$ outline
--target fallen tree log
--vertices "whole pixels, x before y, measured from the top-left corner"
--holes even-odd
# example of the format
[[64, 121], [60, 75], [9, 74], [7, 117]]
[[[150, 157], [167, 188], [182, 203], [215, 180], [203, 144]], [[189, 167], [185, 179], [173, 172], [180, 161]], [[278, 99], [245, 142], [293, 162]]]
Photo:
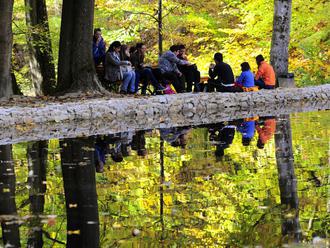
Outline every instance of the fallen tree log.
[[0, 145], [35, 140], [46, 140], [54, 138], [68, 138], [121, 132], [131, 130], [137, 130], [159, 128], [166, 128], [176, 126], [199, 125], [255, 116], [272, 116], [304, 111], [324, 110], [330, 108], [330, 84], [312, 87], [290, 89], [262, 90], [257, 92], [235, 93], [203, 93], [195, 94], [191, 93], [172, 95], [155, 96], [143, 98], [136, 98], [132, 97], [126, 98], [93, 99], [75, 102], [55, 103], [46, 103], [42, 106], [27, 107], [17, 106], [10, 106], [0, 107]]

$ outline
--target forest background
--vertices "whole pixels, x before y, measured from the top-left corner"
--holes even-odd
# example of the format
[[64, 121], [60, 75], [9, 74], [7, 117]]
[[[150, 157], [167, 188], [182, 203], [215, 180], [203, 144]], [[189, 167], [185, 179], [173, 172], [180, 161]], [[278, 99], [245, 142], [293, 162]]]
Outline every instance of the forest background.
[[[163, 46], [165, 51], [171, 44], [186, 44], [189, 60], [197, 64], [203, 75], [207, 75], [207, 70], [215, 52], [223, 52], [225, 61], [231, 65], [236, 76], [240, 74], [240, 64], [245, 61], [249, 61], [253, 71], [256, 71], [255, 55], [262, 54], [269, 60], [273, 23], [273, 15], [274, 3], [270, 0], [247, 0], [243, 1], [233, 0], [220, 1], [216, 0], [205, 1], [189, 0], [165, 0], [163, 4]], [[330, 8], [330, 2], [325, 0], [297, 0], [292, 3], [291, 37], [289, 49], [289, 71], [295, 73], [296, 83], [299, 86], [315, 85], [329, 83], [330, 67], [330, 21], [328, 15]], [[95, 0], [94, 27], [100, 27], [104, 38], [108, 46], [114, 39], [130, 45], [143, 41], [148, 47], [147, 62], [153, 64], [157, 63], [158, 53], [158, 24], [156, 20], [158, 11], [158, 1], [154, 0]], [[33, 33], [40, 33], [39, 27], [27, 28], [25, 17], [25, 6], [23, 0], [17, 0], [14, 4], [13, 27], [14, 43], [19, 44], [23, 51], [27, 50], [26, 39]], [[55, 67], [57, 67], [60, 35], [62, 0], [48, 0], [47, 7]], [[26, 93], [32, 86], [29, 74], [29, 57], [24, 55], [23, 61], [14, 51], [13, 55], [16, 62], [14, 68], [17, 81]]]

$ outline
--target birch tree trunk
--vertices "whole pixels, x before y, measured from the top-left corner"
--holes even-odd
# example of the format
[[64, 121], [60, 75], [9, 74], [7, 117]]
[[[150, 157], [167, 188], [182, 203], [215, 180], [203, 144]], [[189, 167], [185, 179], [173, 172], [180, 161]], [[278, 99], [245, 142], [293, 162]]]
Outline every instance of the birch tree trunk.
[[34, 85], [36, 96], [44, 95], [48, 95], [53, 93], [55, 88], [56, 79], [55, 78], [55, 68], [53, 58], [49, 29], [47, 9], [45, 0], [25, 0], [26, 14], [26, 20], [27, 26], [29, 30], [27, 37], [27, 42], [29, 47], [30, 67], [33, 85]]
[[13, 94], [12, 87], [11, 62], [12, 50], [12, 22], [13, 4], [14, 0], [0, 0], [0, 59], [0, 97], [9, 97]]
[[93, 20], [94, 16], [94, 0], [64, 0], [63, 3], [60, 42], [58, 72], [58, 84], [57, 91], [87, 91], [92, 90], [102, 91], [103, 89], [96, 75], [94, 63], [92, 55]]
[[274, 8], [273, 29], [270, 61], [276, 73], [277, 77], [282, 74], [286, 74], [288, 71], [288, 50], [290, 38], [291, 9], [292, 4], [292, 0], [274, 0]]

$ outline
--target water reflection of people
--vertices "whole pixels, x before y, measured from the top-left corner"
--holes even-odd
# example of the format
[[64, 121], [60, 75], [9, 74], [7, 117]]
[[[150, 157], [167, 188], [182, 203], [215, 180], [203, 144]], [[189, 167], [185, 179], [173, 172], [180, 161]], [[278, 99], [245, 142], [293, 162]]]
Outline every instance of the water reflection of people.
[[211, 141], [215, 142], [216, 146], [216, 148], [215, 155], [217, 159], [221, 159], [224, 155], [224, 150], [229, 147], [232, 143], [235, 135], [236, 126], [232, 123], [224, 124], [226, 123], [218, 123], [220, 124], [212, 125], [209, 129], [210, 136], [209, 137], [210, 141]]
[[161, 138], [170, 144], [171, 146], [176, 147], [180, 147], [183, 149], [185, 149], [187, 142], [187, 136], [188, 132], [192, 129], [189, 127], [174, 127], [176, 128], [159, 129]]
[[249, 119], [245, 119], [242, 123], [238, 125], [237, 129], [241, 134], [242, 132], [242, 142], [243, 146], [249, 146], [252, 139], [254, 135], [255, 131], [255, 118], [251, 118]]
[[256, 129], [258, 133], [259, 137], [258, 136], [257, 146], [259, 149], [263, 149], [265, 144], [272, 138], [276, 130], [276, 121], [274, 117], [264, 117], [259, 120], [256, 126]]
[[133, 136], [132, 143], [131, 148], [132, 146], [132, 150], [136, 150], [138, 155], [143, 157], [147, 155], [146, 145], [145, 132], [144, 130], [139, 130], [141, 131], [137, 131], [135, 135]]

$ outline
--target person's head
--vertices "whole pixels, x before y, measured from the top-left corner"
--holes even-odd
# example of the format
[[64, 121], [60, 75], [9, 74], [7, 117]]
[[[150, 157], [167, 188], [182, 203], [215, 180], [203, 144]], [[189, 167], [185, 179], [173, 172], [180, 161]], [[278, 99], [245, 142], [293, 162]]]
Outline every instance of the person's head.
[[264, 61], [264, 57], [260, 54], [256, 57], [256, 62], [258, 66], [259, 66], [262, 61]]
[[121, 48], [121, 43], [119, 41], [115, 41], [111, 43], [109, 49], [110, 52], [115, 52], [119, 53]]
[[186, 49], [185, 45], [181, 44], [179, 46], [178, 44], [179, 54], [180, 55], [186, 54], [185, 53]]
[[171, 142], [171, 146], [176, 147], [182, 147], [180, 148], [185, 149], [186, 145], [187, 145], [187, 141], [186, 136], [185, 134], [181, 134], [175, 141]]
[[250, 70], [250, 66], [248, 62], [243, 62], [241, 65], [241, 69], [242, 71], [246, 71]]
[[119, 153], [115, 153], [111, 154], [111, 158], [112, 158], [114, 162], [122, 162], [123, 160], [123, 156], [121, 152], [117, 152]]
[[137, 43], [136, 46], [136, 48], [140, 53], [145, 54], [145, 53], [147, 49], [146, 45], [143, 43]]
[[121, 44], [120, 53], [120, 59], [123, 60], [129, 60], [130, 57], [129, 48], [128, 46], [123, 44], [122, 46]]
[[259, 149], [263, 149], [264, 148], [264, 144], [261, 140], [260, 137], [257, 142], [257, 146]]
[[223, 62], [223, 55], [220, 53], [215, 53], [214, 55], [214, 59], [215, 63], [218, 63], [216, 64]]
[[95, 28], [94, 31], [94, 39], [96, 39], [96, 40], [101, 37], [101, 33], [102, 35], [101, 30], [100, 28]]
[[177, 45], [173, 45], [170, 47], [170, 51], [174, 53], [176, 54], [174, 55], [178, 55], [179, 51], [179, 46]]
[[249, 146], [251, 141], [251, 138], [244, 137], [243, 136], [242, 141], [243, 146]]
[[138, 156], [140, 156], [145, 157], [147, 154], [147, 150], [145, 149], [138, 149], [137, 152]]

